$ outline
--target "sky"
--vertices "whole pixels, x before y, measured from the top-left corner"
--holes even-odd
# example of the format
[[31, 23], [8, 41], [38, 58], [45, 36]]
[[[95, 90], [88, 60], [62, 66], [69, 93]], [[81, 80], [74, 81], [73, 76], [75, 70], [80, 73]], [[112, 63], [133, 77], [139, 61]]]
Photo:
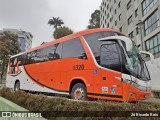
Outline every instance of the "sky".
[[53, 17], [60, 17], [63, 21], [65, 26], [69, 27], [71, 29], [75, 32], [81, 31], [85, 29], [89, 23], [89, 19], [91, 18], [91, 14], [97, 9], [99, 9], [100, 3], [101, 5], [102, 0], [0, 0], [0, 31], [4, 28], [8, 28], [22, 30], [29, 32], [33, 35], [32, 46], [33, 47], [39, 46], [42, 42], [48, 42], [52, 40], [54, 40], [52, 36], [54, 30], [53, 27], [48, 24], [49, 19]]

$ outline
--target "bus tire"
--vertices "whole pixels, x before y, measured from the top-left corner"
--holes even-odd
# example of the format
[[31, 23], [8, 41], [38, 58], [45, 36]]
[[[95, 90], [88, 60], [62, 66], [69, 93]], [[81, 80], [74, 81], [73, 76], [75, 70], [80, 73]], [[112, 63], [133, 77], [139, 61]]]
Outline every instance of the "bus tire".
[[71, 91], [71, 98], [77, 100], [87, 100], [87, 91], [85, 86], [83, 85], [85, 84], [79, 83], [78, 83], [74, 85]]
[[15, 84], [14, 89], [14, 91], [19, 91], [20, 89], [20, 82], [18, 80]]

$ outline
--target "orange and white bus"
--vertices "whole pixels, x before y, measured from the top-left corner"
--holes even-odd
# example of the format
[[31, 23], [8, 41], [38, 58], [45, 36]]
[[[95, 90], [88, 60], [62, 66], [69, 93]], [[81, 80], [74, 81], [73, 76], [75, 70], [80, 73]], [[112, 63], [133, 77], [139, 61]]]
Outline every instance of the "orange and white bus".
[[110, 100], [121, 101], [135, 101], [148, 98], [151, 94], [150, 80], [150, 76], [147, 68], [145, 63], [141, 57], [140, 53], [134, 42], [120, 33], [108, 28], [104, 29], [94, 29], [82, 31], [47, 43], [19, 54], [11, 57], [8, 67], [8, 72], [6, 82], [6, 86], [10, 88], [14, 88], [16, 90], [22, 89], [23, 90], [35, 91], [70, 95], [72, 99], [85, 100], [88, 98], [94, 98]]

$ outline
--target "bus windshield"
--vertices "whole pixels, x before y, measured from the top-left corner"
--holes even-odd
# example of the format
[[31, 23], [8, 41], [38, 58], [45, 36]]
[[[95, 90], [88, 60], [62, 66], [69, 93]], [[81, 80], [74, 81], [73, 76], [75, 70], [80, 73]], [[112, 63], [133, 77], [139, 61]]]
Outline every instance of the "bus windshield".
[[145, 63], [140, 54], [140, 51], [139, 50], [133, 41], [129, 40], [131, 41], [126, 42], [119, 40], [119, 42], [123, 49], [125, 54], [125, 66], [128, 71], [134, 76], [137, 78], [141, 79], [142, 80], [146, 81], [150, 80], [150, 76], [147, 68]]
[[[126, 40], [124, 41], [119, 39], [124, 36], [119, 36], [119, 35], [112, 32], [98, 32], [100, 33], [88, 34], [90, 35], [85, 35], [84, 38], [91, 49], [96, 61], [100, 66], [113, 70], [126, 73], [124, 72], [126, 71], [122, 68], [121, 70], [121, 64], [119, 60], [121, 55], [123, 54], [119, 53], [121, 51], [118, 46], [117, 46], [115, 41], [117, 41], [122, 48], [125, 55], [123, 64], [124, 64], [125, 69], [133, 76], [142, 80], [146, 81], [150, 80], [150, 76], [148, 70], [144, 61], [141, 57], [139, 50], [135, 44], [132, 40], [126, 37], [125, 38]], [[99, 39], [103, 39], [104, 40], [99, 40]]]

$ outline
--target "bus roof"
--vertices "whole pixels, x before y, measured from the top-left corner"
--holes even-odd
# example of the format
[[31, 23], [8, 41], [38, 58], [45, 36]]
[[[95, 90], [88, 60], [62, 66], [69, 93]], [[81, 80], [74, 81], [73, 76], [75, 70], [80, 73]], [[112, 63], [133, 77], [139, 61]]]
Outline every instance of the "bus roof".
[[123, 35], [123, 34], [116, 31], [110, 28], [98, 28], [94, 29], [89, 29], [85, 30], [75, 33], [72, 34], [55, 40], [53, 40], [44, 44], [31, 49], [26, 51], [13, 56], [11, 58], [22, 54], [25, 53], [26, 53], [42, 48], [44, 48], [51, 45], [62, 42], [66, 41], [70, 39], [74, 39], [74, 38], [89, 34], [97, 32], [101, 32], [106, 31], [107, 32], [108, 31], [112, 32], [116, 32]]

